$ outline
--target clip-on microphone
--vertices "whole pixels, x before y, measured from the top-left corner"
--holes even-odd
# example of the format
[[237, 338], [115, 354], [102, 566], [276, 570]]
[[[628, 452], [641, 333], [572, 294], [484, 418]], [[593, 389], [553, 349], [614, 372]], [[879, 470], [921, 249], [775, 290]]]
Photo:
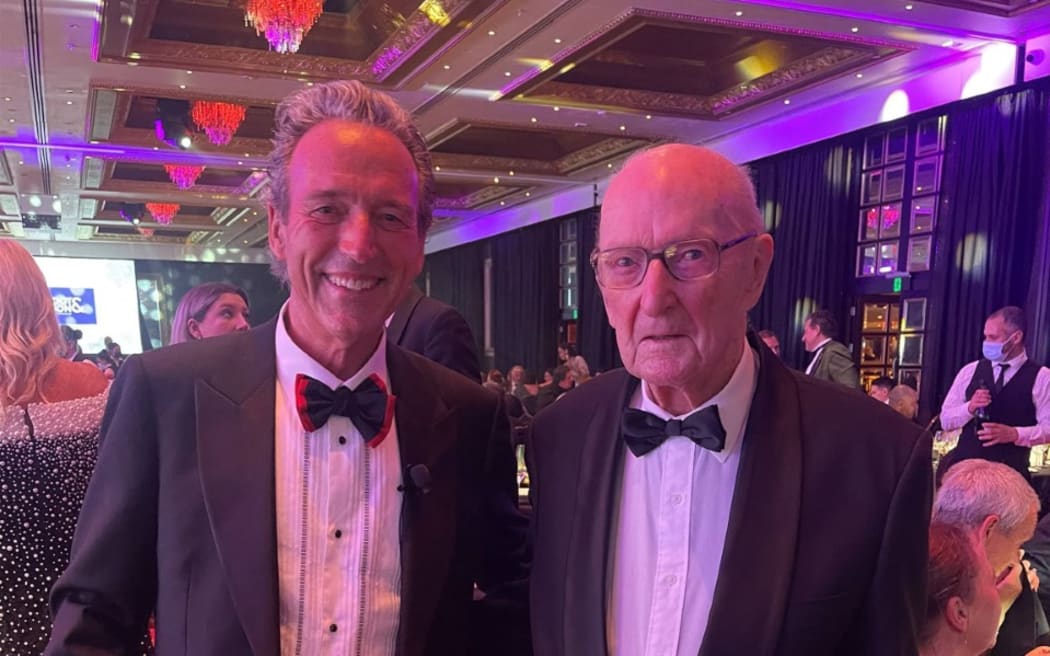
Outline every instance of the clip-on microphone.
[[432, 481], [430, 471], [426, 465], [419, 464], [406, 466], [403, 471], [403, 483], [397, 487], [397, 490], [403, 492], [418, 492], [424, 494], [429, 493]]

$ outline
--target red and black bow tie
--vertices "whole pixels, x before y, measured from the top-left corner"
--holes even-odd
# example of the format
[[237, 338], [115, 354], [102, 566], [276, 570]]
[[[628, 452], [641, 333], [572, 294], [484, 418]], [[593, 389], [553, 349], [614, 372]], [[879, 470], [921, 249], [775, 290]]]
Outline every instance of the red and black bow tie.
[[304, 430], [311, 432], [323, 427], [333, 414], [349, 418], [371, 447], [377, 447], [389, 432], [394, 414], [395, 397], [387, 392], [386, 385], [378, 375], [373, 374], [352, 390], [344, 386], [339, 386], [333, 390], [323, 383], [304, 374], [297, 374], [295, 382], [296, 407]]

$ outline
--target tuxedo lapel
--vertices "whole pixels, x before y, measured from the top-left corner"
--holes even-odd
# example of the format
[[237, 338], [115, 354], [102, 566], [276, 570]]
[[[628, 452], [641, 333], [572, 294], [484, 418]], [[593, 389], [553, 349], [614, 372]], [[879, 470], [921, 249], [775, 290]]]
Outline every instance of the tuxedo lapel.
[[412, 360], [409, 354], [388, 340], [387, 361], [392, 392], [397, 397], [395, 406], [396, 428], [403, 471], [414, 465], [424, 465], [430, 473], [430, 490], [426, 493], [409, 489], [404, 493], [401, 517], [401, 604], [397, 656], [413, 656], [424, 653], [426, 637], [442, 591], [441, 586], [453, 556], [457, 517], [459, 473], [454, 447], [458, 430], [457, 417], [444, 403], [437, 390], [427, 388], [434, 383]]
[[404, 299], [399, 304], [393, 315], [390, 324], [387, 328], [387, 332], [388, 340], [398, 345], [402, 344], [402, 340], [410, 318], [420, 300], [423, 298], [423, 294], [414, 286], [412, 286]]
[[790, 373], [767, 349], [757, 348], [754, 334], [748, 339], [761, 355], [760, 371], [746, 429], [724, 549], [706, 633], [699, 656], [735, 653], [740, 645], [750, 645], [749, 653], [774, 654], [786, 606], [793, 569], [801, 501], [802, 469], [801, 431], [797, 392]]
[[613, 530], [625, 448], [620, 432], [620, 417], [639, 381], [621, 370], [607, 375], [624, 377], [618, 393], [605, 408], [596, 409], [582, 438], [580, 462], [568, 559], [574, 569], [570, 583], [565, 587], [564, 618], [565, 654], [606, 653], [606, 604], [610, 551], [615, 542]]
[[279, 627], [276, 541], [274, 451], [275, 357], [274, 337], [275, 321], [271, 322], [243, 336], [249, 344], [244, 350], [243, 366], [220, 371], [208, 379], [197, 379], [195, 389], [197, 444], [200, 474], [207, 513], [237, 613], [255, 656], [267, 656], [279, 653]]

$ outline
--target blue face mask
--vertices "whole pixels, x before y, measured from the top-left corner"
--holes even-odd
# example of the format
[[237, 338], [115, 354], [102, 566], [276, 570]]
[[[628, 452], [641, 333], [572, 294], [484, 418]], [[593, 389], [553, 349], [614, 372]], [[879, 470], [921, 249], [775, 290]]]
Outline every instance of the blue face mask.
[[996, 342], [984, 341], [982, 347], [982, 353], [985, 358], [994, 363], [1002, 362], [1005, 358], [1005, 349], [1012, 335], [1011, 335], [1003, 342]]

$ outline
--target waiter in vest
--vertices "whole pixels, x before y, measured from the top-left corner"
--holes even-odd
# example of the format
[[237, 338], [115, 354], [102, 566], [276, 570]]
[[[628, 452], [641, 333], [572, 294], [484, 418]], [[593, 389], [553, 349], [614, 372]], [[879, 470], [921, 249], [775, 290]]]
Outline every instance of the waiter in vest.
[[1029, 454], [1031, 446], [1050, 442], [1050, 369], [1029, 360], [1024, 345], [1026, 326], [1024, 311], [1019, 307], [1007, 306], [991, 314], [985, 322], [982, 358], [963, 367], [956, 377], [942, 405], [940, 420], [944, 430], [963, 429], [957, 446], [951, 456], [952, 463], [969, 458], [979, 458], [1008, 464], [1029, 479]]

